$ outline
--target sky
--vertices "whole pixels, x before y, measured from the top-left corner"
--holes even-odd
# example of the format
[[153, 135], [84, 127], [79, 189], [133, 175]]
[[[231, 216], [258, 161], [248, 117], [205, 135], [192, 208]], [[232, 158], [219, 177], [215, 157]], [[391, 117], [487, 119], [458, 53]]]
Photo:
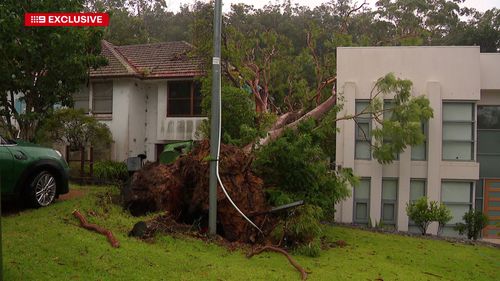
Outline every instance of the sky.
[[[223, 11], [226, 12], [230, 10], [230, 4], [235, 3], [243, 3], [247, 4], [252, 5], [256, 8], [260, 8], [267, 4], [272, 3], [281, 3], [281, 0], [222, 0], [223, 6]], [[465, 0], [465, 6], [475, 8], [480, 11], [484, 11], [495, 7], [500, 8], [500, 0]], [[178, 11], [180, 6], [184, 4], [191, 4], [195, 2], [195, 0], [166, 0], [167, 4], [169, 10], [174, 11]], [[292, 3], [299, 3], [305, 6], [315, 7], [321, 5], [322, 3], [329, 2], [329, 0], [308, 0], [302, 1], [292, 0]], [[376, 0], [367, 0], [367, 1], [373, 8]], [[364, 0], [357, 0], [357, 2], [361, 4]]]

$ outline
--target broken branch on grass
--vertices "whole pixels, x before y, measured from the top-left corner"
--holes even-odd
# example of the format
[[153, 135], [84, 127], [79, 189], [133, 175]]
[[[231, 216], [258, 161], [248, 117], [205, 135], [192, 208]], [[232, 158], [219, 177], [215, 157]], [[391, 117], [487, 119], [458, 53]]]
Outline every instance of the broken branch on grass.
[[265, 251], [271, 251], [275, 252], [280, 253], [286, 256], [288, 260], [301, 274], [301, 276], [302, 280], [306, 280], [308, 275], [307, 274], [305, 270], [291, 257], [289, 253], [284, 250], [283, 249], [272, 246], [264, 246], [253, 250], [247, 254], [247, 258], [251, 258], [253, 256], [261, 253]]
[[119, 242], [113, 235], [111, 231], [94, 224], [89, 224], [86, 219], [78, 210], [74, 210], [72, 214], [77, 218], [78, 218], [80, 222], [80, 226], [88, 230], [89, 230], [105, 235], [110, 243], [113, 247], [117, 248], [120, 246]]

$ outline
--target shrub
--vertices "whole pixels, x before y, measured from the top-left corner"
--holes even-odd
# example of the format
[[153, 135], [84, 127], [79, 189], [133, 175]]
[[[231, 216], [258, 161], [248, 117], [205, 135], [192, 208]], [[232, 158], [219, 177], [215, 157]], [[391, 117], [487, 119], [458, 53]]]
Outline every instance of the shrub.
[[465, 223], [457, 223], [454, 229], [458, 231], [461, 235], [465, 233], [467, 234], [468, 239], [477, 240], [481, 231], [488, 223], [488, 217], [479, 210], [472, 209], [466, 212], [462, 218]]
[[319, 238], [322, 232], [320, 220], [323, 216], [321, 208], [313, 205], [302, 205], [304, 206], [297, 207], [289, 217], [281, 220], [272, 232], [272, 237], [276, 240], [275, 242], [280, 243], [284, 246], [290, 248], [298, 253], [310, 256], [318, 256], [320, 249], [320, 242]]
[[440, 229], [452, 218], [450, 210], [446, 206], [435, 201], [428, 201], [427, 197], [422, 197], [416, 201], [407, 204], [406, 211], [408, 216], [419, 228], [423, 236], [427, 234], [427, 229], [431, 222], [436, 221], [439, 223]]
[[103, 183], [121, 183], [126, 181], [129, 178], [127, 166], [125, 163], [112, 161], [106, 160], [108, 161], [96, 161], [93, 166], [94, 178]]

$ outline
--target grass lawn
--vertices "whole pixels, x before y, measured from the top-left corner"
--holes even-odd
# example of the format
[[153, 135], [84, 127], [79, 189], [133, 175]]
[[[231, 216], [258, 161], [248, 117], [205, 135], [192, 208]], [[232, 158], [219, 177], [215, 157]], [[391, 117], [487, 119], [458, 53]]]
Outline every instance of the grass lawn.
[[[230, 252], [222, 247], [192, 239], [182, 239], [165, 236], [158, 237], [155, 243], [146, 243], [127, 236], [128, 231], [141, 218], [135, 218], [122, 211], [120, 207], [111, 204], [104, 191], [115, 188], [83, 188], [88, 191], [85, 196], [55, 203], [49, 207], [36, 210], [28, 210], [2, 218], [2, 227], [4, 259], [4, 280], [300, 280], [299, 275], [283, 256], [275, 253], [266, 253], [247, 259], [243, 251]], [[376, 233], [341, 227], [327, 227], [326, 234], [332, 241], [345, 240], [349, 246], [323, 251], [319, 258], [295, 256], [298, 262], [310, 272], [308, 280], [500, 280], [500, 248], [474, 246]], [[112, 248], [104, 236], [78, 227], [78, 222], [70, 213], [75, 209], [81, 210], [91, 223], [96, 223], [111, 229], [122, 245], [119, 249]], [[87, 215], [91, 209], [97, 216]]]

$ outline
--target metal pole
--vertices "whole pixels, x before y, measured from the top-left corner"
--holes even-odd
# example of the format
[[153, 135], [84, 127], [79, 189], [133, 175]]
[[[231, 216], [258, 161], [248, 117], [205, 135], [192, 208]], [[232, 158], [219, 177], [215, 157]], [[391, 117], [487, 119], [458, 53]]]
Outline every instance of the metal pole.
[[221, 67], [220, 62], [221, 58], [221, 34], [222, 12], [222, 0], [215, 0], [214, 15], [214, 28], [213, 45], [214, 53], [212, 65], [212, 85], [211, 108], [211, 121], [210, 144], [210, 170], [209, 193], [209, 231], [210, 235], [216, 235], [217, 210], [217, 181], [216, 168], [218, 164], [218, 159], [220, 139], [220, 124], [221, 82]]

